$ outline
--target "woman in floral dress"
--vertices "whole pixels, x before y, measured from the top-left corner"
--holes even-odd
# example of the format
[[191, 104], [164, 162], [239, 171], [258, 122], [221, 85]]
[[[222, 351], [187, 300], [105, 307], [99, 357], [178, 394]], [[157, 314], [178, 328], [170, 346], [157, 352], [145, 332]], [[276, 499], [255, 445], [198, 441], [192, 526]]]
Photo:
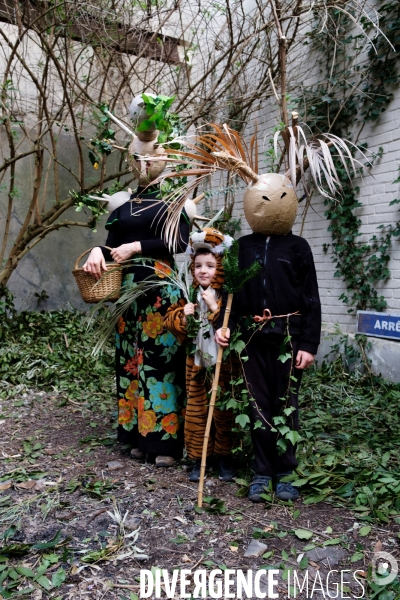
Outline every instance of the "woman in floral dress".
[[[163, 319], [169, 307], [179, 300], [179, 290], [172, 286], [160, 285], [160, 287], [139, 297], [119, 320], [116, 335], [116, 374], [118, 401], [118, 441], [132, 446], [131, 456], [139, 460], [144, 459], [147, 454], [155, 456], [156, 466], [172, 466], [175, 458], [181, 456], [183, 445], [182, 411], [185, 397], [185, 352], [173, 335], [164, 328]], [[101, 247], [93, 249], [84, 268], [99, 277], [106, 267], [105, 261], [123, 262], [136, 255], [153, 259], [155, 270], [148, 266], [136, 265], [128, 268], [125, 273], [123, 285], [134, 285], [149, 276], [158, 277], [162, 280], [173, 266], [173, 258], [162, 238], [161, 233], [167, 207], [158, 200], [159, 189], [144, 192], [139, 187], [129, 201], [112, 212], [107, 222], [108, 236], [106, 243], [112, 250]], [[185, 251], [188, 242], [189, 232], [188, 218], [182, 213], [178, 251]]]

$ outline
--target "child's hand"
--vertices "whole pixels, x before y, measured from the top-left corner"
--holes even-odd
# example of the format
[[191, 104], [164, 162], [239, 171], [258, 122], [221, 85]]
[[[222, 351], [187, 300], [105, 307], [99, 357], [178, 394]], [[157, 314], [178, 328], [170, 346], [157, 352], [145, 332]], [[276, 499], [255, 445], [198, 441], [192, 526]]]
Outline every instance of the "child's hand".
[[230, 335], [230, 329], [228, 328], [224, 331], [222, 327], [215, 332], [215, 340], [219, 346], [226, 347], [228, 347], [229, 343]]
[[185, 305], [183, 311], [185, 316], [194, 315], [195, 311], [195, 309], [197, 305], [192, 303], [189, 303]]
[[298, 369], [306, 369], [310, 367], [313, 363], [314, 361], [314, 355], [302, 350], [299, 350], [296, 357], [295, 367]]
[[213, 313], [218, 309], [218, 305], [215, 299], [215, 297], [213, 293], [209, 287], [208, 289], [201, 292], [201, 295], [205, 302], [206, 302], [207, 306], [212, 313]]

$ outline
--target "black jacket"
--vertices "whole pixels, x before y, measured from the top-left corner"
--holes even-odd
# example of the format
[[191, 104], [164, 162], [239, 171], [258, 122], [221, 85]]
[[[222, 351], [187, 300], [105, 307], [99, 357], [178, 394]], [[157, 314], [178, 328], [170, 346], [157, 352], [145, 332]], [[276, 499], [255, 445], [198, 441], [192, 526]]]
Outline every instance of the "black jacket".
[[[311, 248], [306, 240], [290, 233], [286, 235], [273, 235], [269, 237], [263, 234], [250, 234], [239, 239], [239, 264], [240, 270], [250, 266], [254, 261], [258, 261], [262, 267], [257, 276], [247, 282], [239, 292], [234, 295], [229, 324], [231, 332], [242, 317], [262, 316], [265, 308], [269, 309], [272, 315], [285, 315], [299, 311], [301, 315], [294, 315], [289, 318], [289, 331], [291, 336], [299, 340], [299, 349], [315, 354], [320, 342], [321, 320], [321, 309], [315, 268]], [[285, 334], [287, 318], [281, 317], [267, 322], [262, 329], [263, 333]], [[224, 312], [223, 307], [217, 325], [217, 329], [222, 326]], [[224, 299], [226, 304], [226, 293]]]
[[[173, 264], [173, 257], [163, 238], [163, 230], [169, 206], [158, 199], [159, 191], [144, 193], [140, 187], [136, 192], [131, 195], [131, 201], [127, 201], [112, 212], [109, 217], [105, 226], [108, 231], [106, 246], [115, 248], [123, 244], [139, 241], [142, 249], [141, 256], [147, 258], [158, 259]], [[177, 244], [177, 252], [185, 252], [189, 239], [189, 219], [183, 209], [180, 221]], [[135, 273], [135, 282], [141, 281], [155, 273], [150, 266], [135, 265], [126, 268], [124, 273]], [[111, 252], [103, 246], [102, 251], [106, 261], [112, 262]], [[136, 202], [136, 198], [140, 198], [140, 203]]]

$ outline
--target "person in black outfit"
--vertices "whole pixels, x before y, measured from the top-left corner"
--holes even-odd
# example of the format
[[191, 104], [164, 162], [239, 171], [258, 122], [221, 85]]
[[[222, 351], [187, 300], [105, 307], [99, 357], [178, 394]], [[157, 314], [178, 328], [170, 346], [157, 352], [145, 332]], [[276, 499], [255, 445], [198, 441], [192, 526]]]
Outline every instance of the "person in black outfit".
[[[297, 500], [298, 490], [289, 483], [281, 480], [297, 467], [295, 448], [289, 441], [286, 451], [279, 455], [277, 444], [277, 434], [271, 430], [273, 418], [281, 414], [283, 406], [282, 397], [288, 398], [286, 405], [296, 408], [291, 415], [291, 429], [298, 430], [298, 394], [303, 370], [312, 364], [320, 342], [321, 310], [316, 273], [312, 254], [308, 241], [289, 233], [285, 235], [268, 235], [260, 233], [253, 233], [239, 239], [239, 269], [247, 268], [256, 260], [262, 265], [259, 273], [245, 284], [234, 297], [228, 328], [225, 337], [221, 329], [224, 309], [217, 324], [216, 341], [222, 346], [227, 346], [230, 333], [240, 321], [249, 359], [243, 365], [250, 393], [253, 398], [251, 409], [252, 424], [260, 420], [263, 426], [252, 430], [254, 457], [253, 464], [254, 476], [249, 492], [250, 501], [260, 502], [273, 477], [277, 479], [276, 496], [283, 500]], [[287, 326], [293, 352], [293, 363], [290, 359], [283, 363], [277, 359], [282, 353]], [[254, 323], [254, 316], [260, 325], [248, 327], [249, 322]], [[296, 381], [289, 379], [289, 375], [294, 375]]]
[[[170, 305], [179, 300], [179, 292], [172, 286], [161, 285], [137, 299], [119, 320], [116, 335], [116, 376], [118, 400], [118, 441], [132, 446], [131, 457], [142, 461], [148, 454], [155, 457], [156, 466], [162, 467], [173, 466], [175, 458], [181, 457], [183, 446], [183, 418], [182, 413], [185, 397], [185, 350], [163, 324], [164, 317]], [[153, 259], [150, 267], [139, 264], [125, 268], [123, 285], [133, 285], [149, 277], [165, 280], [165, 276], [173, 266], [173, 258], [162, 237], [162, 228], [167, 214], [167, 205], [161, 201], [158, 187], [154, 187], [138, 188], [129, 200], [114, 210], [110, 215], [106, 224], [108, 234], [106, 245], [111, 247], [111, 251], [104, 247], [97, 247], [93, 249], [84, 268], [98, 279], [106, 269], [106, 261], [124, 262], [135, 256]], [[189, 236], [189, 220], [183, 210], [177, 244], [179, 253], [187, 248]]]

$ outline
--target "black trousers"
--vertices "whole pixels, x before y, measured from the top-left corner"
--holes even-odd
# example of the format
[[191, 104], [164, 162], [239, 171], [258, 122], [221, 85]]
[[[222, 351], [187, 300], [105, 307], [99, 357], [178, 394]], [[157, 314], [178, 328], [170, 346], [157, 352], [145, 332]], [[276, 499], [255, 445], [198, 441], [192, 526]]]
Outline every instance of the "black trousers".
[[[271, 426], [274, 426], [273, 417], [281, 415], [284, 407], [292, 406], [296, 409], [287, 420], [291, 429], [298, 431], [298, 393], [301, 381], [302, 371], [294, 368], [295, 361], [298, 349], [298, 340], [291, 340], [294, 360], [289, 359], [283, 363], [278, 359], [281, 354], [284, 338], [280, 335], [257, 332], [251, 338], [247, 345], [248, 360], [244, 364], [244, 369], [250, 393], [254, 400], [251, 404], [251, 414], [252, 424], [258, 421], [262, 421], [262, 427], [252, 428], [252, 436], [254, 455], [252, 467], [256, 474], [267, 476], [271, 476], [291, 471], [297, 467], [297, 462], [295, 454], [295, 448], [288, 439], [286, 452], [279, 454], [277, 446], [277, 433], [271, 432]], [[294, 376], [298, 381], [290, 380], [290, 375]]]

